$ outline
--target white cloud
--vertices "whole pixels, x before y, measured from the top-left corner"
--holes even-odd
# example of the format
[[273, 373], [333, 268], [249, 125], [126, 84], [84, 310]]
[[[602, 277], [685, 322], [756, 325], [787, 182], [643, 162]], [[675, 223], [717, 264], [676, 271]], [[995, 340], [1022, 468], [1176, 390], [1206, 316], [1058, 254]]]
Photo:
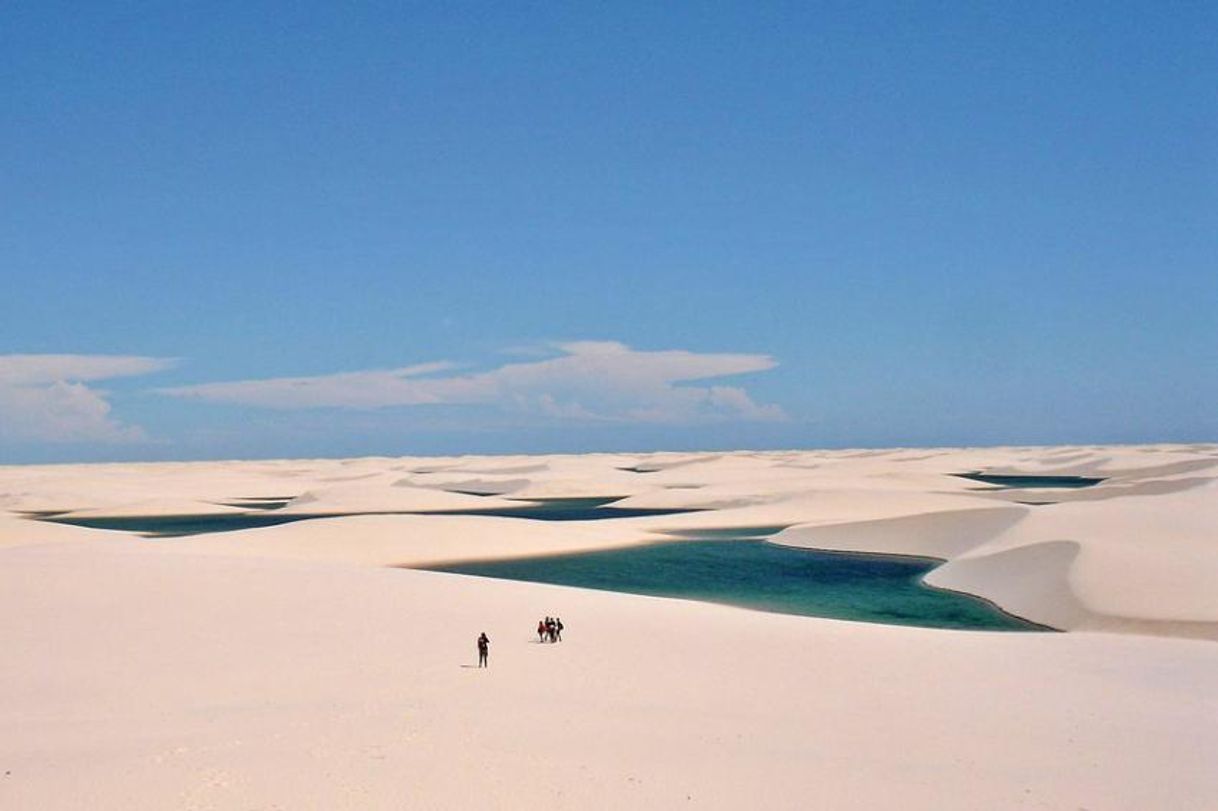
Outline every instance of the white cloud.
[[779, 406], [755, 403], [744, 389], [727, 386], [690, 386], [690, 382], [771, 369], [777, 364], [770, 356], [754, 354], [703, 354], [678, 350], [638, 352], [620, 343], [583, 341], [555, 345], [558, 356], [507, 364], [486, 372], [440, 375], [453, 369], [450, 364], [436, 363], [389, 370], [360, 371], [312, 377], [284, 378], [214, 383], [163, 389], [161, 393], [173, 396], [282, 409], [320, 408], [324, 407], [370, 409], [395, 406], [434, 405], [491, 405], [507, 411], [553, 419], [682, 423], [730, 420], [774, 420], [786, 418]]
[[91, 381], [141, 375], [163, 370], [173, 365], [175, 361], [169, 359], [135, 356], [89, 355], [15, 355], [0, 355], [0, 385], [11, 386], [49, 384], [61, 381]]
[[111, 417], [111, 407], [104, 392], [88, 387], [85, 382], [146, 374], [164, 369], [173, 364], [172, 360], [132, 356], [67, 355], [0, 355], [0, 441], [92, 442], [126, 442], [143, 440], [147, 437], [138, 426], [126, 425]]

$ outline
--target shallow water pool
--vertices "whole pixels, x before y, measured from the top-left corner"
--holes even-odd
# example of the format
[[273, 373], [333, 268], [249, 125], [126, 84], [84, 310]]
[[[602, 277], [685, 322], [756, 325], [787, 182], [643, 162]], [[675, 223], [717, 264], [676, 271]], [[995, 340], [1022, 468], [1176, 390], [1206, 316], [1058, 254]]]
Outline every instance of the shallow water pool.
[[933, 559], [820, 551], [786, 547], [756, 540], [698, 540], [682, 541], [595, 552], [511, 560], [457, 563], [424, 568], [436, 571], [713, 602], [782, 613], [924, 627], [1008, 631], [1037, 631], [1052, 630], [1012, 616], [977, 597], [925, 586], [921, 577], [941, 563]]

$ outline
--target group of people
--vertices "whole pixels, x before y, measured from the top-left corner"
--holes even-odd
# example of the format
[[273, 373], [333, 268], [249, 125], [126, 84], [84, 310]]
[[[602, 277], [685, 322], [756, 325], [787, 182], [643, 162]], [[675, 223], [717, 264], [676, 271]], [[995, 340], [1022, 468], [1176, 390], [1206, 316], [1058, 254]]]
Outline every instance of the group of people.
[[552, 618], [547, 615], [544, 619], [539, 621], [537, 628], [537, 633], [539, 638], [539, 642], [562, 642], [562, 636], [563, 624], [560, 618]]
[[[537, 631], [539, 642], [548, 642], [553, 643], [562, 641], [562, 631], [564, 627], [560, 618], [548, 616], [538, 622]], [[478, 655], [478, 668], [488, 667], [489, 648], [490, 640], [486, 633], [482, 632], [477, 639], [476, 644]]]

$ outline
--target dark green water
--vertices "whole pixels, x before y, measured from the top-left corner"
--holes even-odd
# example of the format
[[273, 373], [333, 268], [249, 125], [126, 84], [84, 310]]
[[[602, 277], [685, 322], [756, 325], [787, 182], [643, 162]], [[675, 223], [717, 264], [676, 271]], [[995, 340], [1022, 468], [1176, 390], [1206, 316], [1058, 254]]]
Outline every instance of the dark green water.
[[760, 541], [740, 540], [708, 540], [665, 543], [624, 549], [524, 559], [452, 564], [426, 568], [437, 571], [649, 595], [703, 600], [775, 612], [861, 621], [940, 628], [1011, 631], [1050, 630], [1008, 615], [979, 598], [923, 586], [921, 578], [940, 563], [935, 560], [897, 556], [851, 554], [789, 548]]
[[778, 533], [788, 528], [789, 524], [769, 525], [739, 526], [727, 528], [702, 528], [686, 530], [659, 530], [664, 534], [674, 538], [684, 538], [694, 540], [747, 540], [764, 538]]
[[[152, 537], [177, 537], [271, 526], [298, 521], [337, 516], [332, 514], [277, 513], [274, 508], [257, 508], [249, 512], [194, 515], [159, 516], [47, 517], [41, 520], [87, 527], [140, 533]], [[619, 498], [571, 498], [522, 503], [518, 506], [452, 511], [421, 511], [409, 513], [378, 513], [383, 514], [447, 515], [474, 515], [556, 521], [598, 520], [683, 513], [692, 510], [672, 509], [617, 508], [609, 505]]]
[[614, 507], [611, 503], [621, 499], [553, 499], [537, 502], [525, 502], [517, 507], [501, 507], [455, 511], [438, 511], [425, 514], [450, 515], [476, 515], [524, 518], [538, 520], [563, 521], [578, 521], [668, 515], [699, 511], [691, 509]]
[[58, 523], [95, 528], [139, 533], [152, 537], [176, 537], [199, 534], [223, 532], [271, 526], [320, 517], [306, 514], [276, 514], [268, 509], [256, 512], [195, 515], [76, 517], [61, 517], [42, 519]]
[[1104, 478], [1095, 478], [1075, 476], [1017, 475], [1006, 475], [975, 473], [953, 474], [958, 477], [989, 484], [998, 485], [1009, 489], [1024, 488], [1063, 488], [1074, 489], [1094, 486], [1104, 481]]

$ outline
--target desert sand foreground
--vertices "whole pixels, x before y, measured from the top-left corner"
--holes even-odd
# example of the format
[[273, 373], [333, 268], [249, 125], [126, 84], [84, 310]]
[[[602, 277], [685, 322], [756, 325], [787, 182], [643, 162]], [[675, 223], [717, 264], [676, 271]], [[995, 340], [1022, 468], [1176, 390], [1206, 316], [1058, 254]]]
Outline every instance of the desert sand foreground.
[[[0, 475], [0, 809], [740, 808], [909, 809], [1214, 809], [1218, 797], [1218, 446], [1207, 445], [323, 460], [4, 467]], [[933, 630], [780, 615], [709, 604], [416, 571], [399, 566], [606, 548], [686, 538], [711, 529], [781, 527], [768, 541], [792, 546], [933, 556], [946, 560], [927, 581], [984, 597], [1014, 614], [1069, 632], [1020, 634]], [[232, 514], [254, 511], [252, 499], [279, 499], [276, 512], [323, 516], [269, 527], [164, 539], [35, 519]], [[454, 514], [552, 498], [611, 498], [617, 508], [698, 510], [584, 522]], [[1103, 479], [1090, 487], [1007, 487], [953, 475], [974, 473]], [[559, 614], [567, 626], [562, 644], [537, 645], [533, 627], [546, 614]], [[490, 668], [476, 669], [475, 636], [491, 637]]]

